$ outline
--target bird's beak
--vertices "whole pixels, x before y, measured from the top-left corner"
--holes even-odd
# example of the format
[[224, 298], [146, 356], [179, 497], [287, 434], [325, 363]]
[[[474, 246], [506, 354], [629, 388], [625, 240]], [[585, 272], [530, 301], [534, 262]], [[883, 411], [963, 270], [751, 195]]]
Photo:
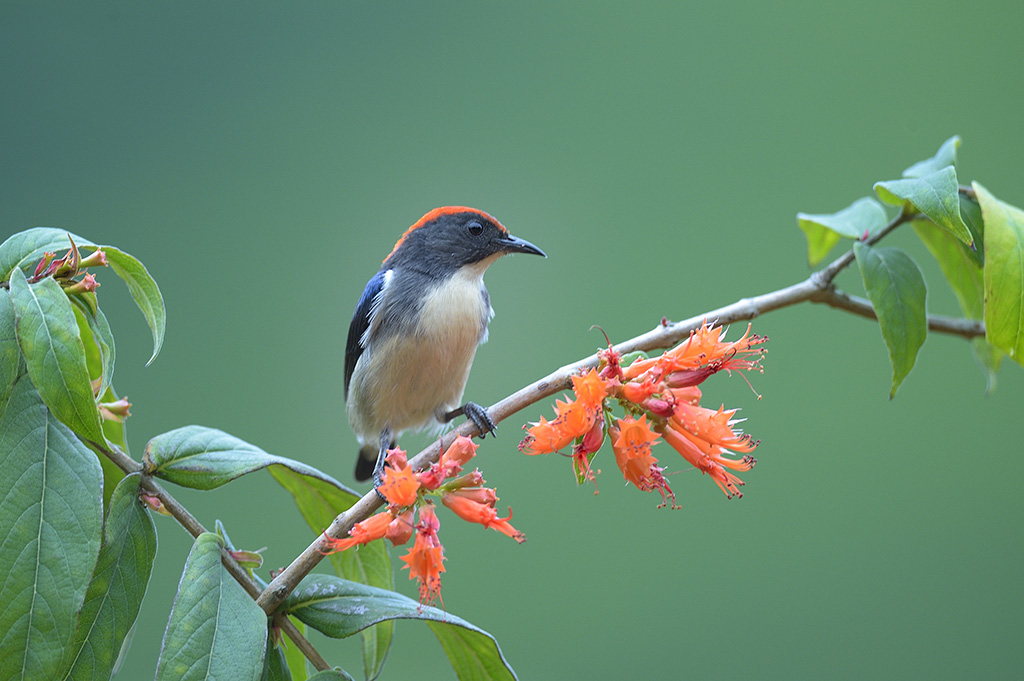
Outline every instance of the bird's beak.
[[541, 249], [529, 242], [509, 234], [508, 233], [502, 241], [503, 245], [503, 251], [507, 253], [526, 253], [539, 255], [546, 258], [546, 254]]

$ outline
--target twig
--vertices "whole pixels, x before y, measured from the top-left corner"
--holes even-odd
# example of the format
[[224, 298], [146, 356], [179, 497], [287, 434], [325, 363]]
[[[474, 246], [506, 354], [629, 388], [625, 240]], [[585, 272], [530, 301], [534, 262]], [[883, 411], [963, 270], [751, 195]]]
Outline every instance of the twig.
[[[812, 274], [804, 281], [782, 289], [750, 298], [674, 323], [664, 323], [646, 333], [616, 345], [614, 349], [623, 354], [638, 351], [652, 351], [671, 347], [685, 339], [707, 319], [722, 325], [749, 320], [770, 311], [809, 301], [824, 303], [863, 315], [862, 305], [870, 307], [870, 303], [836, 291], [832, 284], [834, 278], [856, 258], [852, 248], [821, 270]], [[517, 412], [571, 385], [571, 377], [581, 369], [597, 366], [599, 360], [596, 354], [564, 366], [512, 394], [490, 407], [489, 414], [496, 424]], [[321, 535], [274, 579], [257, 599], [257, 603], [271, 614], [305, 576], [321, 561], [330, 547]], [[328, 537], [345, 538], [354, 524], [367, 518], [383, 505], [372, 489], [354, 505], [336, 517], [325, 533]], [[468, 420], [443, 438], [424, 449], [408, 462], [413, 470], [420, 470], [437, 461], [441, 453], [458, 435], [473, 436], [480, 434], [475, 425]], [[937, 332], [957, 334], [969, 338], [985, 334], [982, 322], [931, 316], [928, 327]], [[876, 243], [902, 224], [921, 218], [918, 213], [904, 209], [885, 226], [862, 241], [869, 245]]]
[[[171, 515], [195, 538], [207, 531], [196, 518], [158, 483], [143, 472], [143, 467], [114, 444], [101, 444], [89, 440], [91, 447], [101, 452], [123, 471], [128, 474], [142, 472], [141, 485], [149, 493], [158, 498]], [[313, 646], [295, 626], [287, 616], [277, 614], [274, 618], [274, 624], [289, 637], [318, 671], [332, 668]], [[230, 575], [255, 599], [261, 594], [261, 587], [237, 562], [225, 548], [221, 548], [222, 562]]]
[[[835, 288], [828, 288], [820, 296], [812, 299], [812, 302], [820, 303], [870, 319], [877, 320], [877, 315], [870, 301], [859, 297], [853, 296]], [[936, 332], [960, 336], [970, 339], [985, 336], [985, 329], [984, 322], [980, 320], [957, 318], [935, 315], [928, 315], [927, 320], [929, 330]]]

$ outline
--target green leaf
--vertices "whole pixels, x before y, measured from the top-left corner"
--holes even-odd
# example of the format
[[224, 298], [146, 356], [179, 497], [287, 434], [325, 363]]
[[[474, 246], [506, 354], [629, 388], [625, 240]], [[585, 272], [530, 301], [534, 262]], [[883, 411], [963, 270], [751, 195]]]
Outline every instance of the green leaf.
[[980, 206], [976, 201], [965, 195], [960, 195], [960, 207], [961, 215], [973, 238], [973, 249], [967, 249], [968, 254], [980, 267], [984, 262], [984, 224]]
[[953, 136], [944, 142], [933, 157], [914, 164], [903, 171], [902, 175], [906, 178], [920, 178], [950, 166], [956, 166], [956, 151], [961, 142], [959, 136]]
[[1024, 210], [998, 200], [976, 181], [973, 185], [981, 207], [984, 221], [985, 255], [984, 278], [986, 303], [985, 312], [986, 337], [989, 343], [1003, 351], [1019, 364], [1024, 365]]
[[967, 245], [972, 245], [973, 239], [960, 214], [959, 192], [956, 171], [951, 165], [919, 178], [909, 178], [875, 183], [874, 188], [881, 200], [892, 205], [901, 206], [909, 204], [913, 210], [920, 212]]
[[283, 643], [279, 645], [275, 645], [268, 631], [267, 652], [264, 659], [264, 666], [261, 678], [261, 681], [293, 681], [287, 662]]
[[[428, 622], [435, 631], [443, 631], [439, 636], [459, 679], [516, 679], [515, 674], [504, 658], [497, 643], [491, 635], [460, 618], [432, 607], [422, 605], [398, 593], [347, 581], [331, 575], [311, 574], [305, 578], [280, 607], [312, 627], [331, 637], [345, 638], [372, 624], [390, 619], [416, 619]], [[448, 630], [454, 628], [465, 630], [454, 634]]]
[[138, 616], [147, 587], [157, 549], [156, 529], [148, 511], [139, 502], [140, 474], [134, 473], [123, 479], [114, 491], [105, 525], [105, 540], [80, 613], [74, 640], [70, 651], [68, 680], [110, 679], [124, 641]]
[[[945, 231], [937, 228], [932, 222], [916, 221], [911, 223], [916, 233], [934, 257], [955, 295], [966, 319], [982, 319], [984, 314], [984, 284], [982, 267], [974, 258], [975, 253]], [[1002, 353], [987, 344], [985, 339], [972, 339], [972, 350], [986, 377], [987, 383], [987, 391], [991, 392], [995, 386], [995, 374], [1001, 361]]]
[[0, 289], [0, 418], [2, 416], [16, 379], [19, 373], [21, 353], [17, 343], [15, 313], [9, 290]]
[[156, 476], [182, 486], [205, 490], [214, 489], [245, 474], [262, 469], [273, 464], [279, 464], [299, 473], [325, 481], [353, 495], [354, 493], [326, 474], [301, 462], [270, 454], [255, 446], [217, 429], [193, 425], [184, 427], [156, 436], [147, 443], [143, 459], [144, 468], [147, 474]]
[[85, 350], [87, 369], [91, 380], [101, 379], [100, 387], [96, 392], [100, 395], [104, 394], [111, 384], [116, 352], [113, 336], [105, 315], [100, 309], [96, 308], [94, 315], [86, 304], [76, 296], [70, 298], [72, 303], [80, 336]]
[[10, 281], [12, 302], [15, 310], [18, 341], [26, 362], [28, 373], [46, 404], [57, 418], [83, 438], [101, 443], [103, 438], [86, 362], [86, 356], [71, 303], [58, 284], [51, 278], [46, 278], [35, 284], [29, 284], [21, 270], [15, 268]]
[[891, 248], [874, 248], [857, 241], [854, 249], [866, 290], [876, 313], [884, 340], [888, 349], [893, 370], [893, 375], [890, 399], [894, 396], [898, 388], [913, 366], [927, 333], [926, 288], [924, 280], [919, 269], [912, 259], [902, 251]]
[[[315, 533], [319, 533], [328, 527], [336, 516], [354, 504], [360, 497], [329, 482], [305, 476], [275, 464], [269, 468], [271, 474], [293, 497], [303, 517]], [[392, 566], [385, 541], [376, 541], [349, 551], [330, 554], [330, 559], [337, 575], [349, 580], [386, 589], [394, 589]], [[364, 671], [367, 679], [372, 680], [380, 674], [389, 653], [394, 633], [394, 623], [388, 620], [360, 632], [362, 639]]]
[[100, 550], [102, 528], [101, 471], [95, 456], [49, 411], [27, 375], [23, 375], [14, 386], [6, 411], [0, 421], [0, 533], [0, 659], [0, 680], [60, 679], [66, 647], [70, 644], [78, 612], [83, 603]]
[[56, 253], [59, 257], [71, 247], [70, 236], [79, 247], [96, 247], [93, 243], [86, 239], [62, 229], [41, 227], [27, 230], [13, 235], [0, 245], [0, 281], [7, 281], [16, 267], [34, 267], [46, 251]]
[[221, 540], [213, 533], [203, 533], [197, 538], [187, 559], [165, 632], [157, 665], [156, 681], [233, 681], [258, 680], [262, 674], [267, 638], [267, 617], [260, 607], [226, 571], [221, 564]]
[[101, 246], [113, 271], [127, 284], [132, 297], [143, 314], [151, 330], [154, 347], [152, 355], [148, 361], [147, 366], [157, 357], [163, 344], [166, 320], [166, 312], [162, 296], [158, 286], [142, 263], [132, 256], [112, 246]]
[[311, 681], [354, 681], [352, 677], [344, 671], [335, 669], [319, 671], [308, 679]]
[[887, 224], [887, 217], [883, 206], [871, 197], [864, 197], [856, 201], [848, 207], [834, 214], [813, 214], [798, 213], [797, 218], [800, 229], [804, 231], [808, 242], [808, 262], [813, 267], [825, 258], [841, 237], [852, 239], [860, 239], [866, 233], [873, 233]]

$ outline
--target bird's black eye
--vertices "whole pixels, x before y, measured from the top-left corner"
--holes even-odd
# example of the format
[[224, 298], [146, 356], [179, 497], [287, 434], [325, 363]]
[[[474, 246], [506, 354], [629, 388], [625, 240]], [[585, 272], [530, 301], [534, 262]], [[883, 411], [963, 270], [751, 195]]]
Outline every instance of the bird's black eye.
[[474, 220], [469, 222], [467, 226], [469, 233], [474, 236], [478, 236], [483, 233], [484, 228], [481, 222]]

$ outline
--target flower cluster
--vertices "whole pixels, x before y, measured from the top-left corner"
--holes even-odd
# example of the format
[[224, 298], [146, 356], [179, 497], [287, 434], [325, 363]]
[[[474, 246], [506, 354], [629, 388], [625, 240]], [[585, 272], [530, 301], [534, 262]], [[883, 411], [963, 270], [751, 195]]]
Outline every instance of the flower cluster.
[[[600, 366], [572, 377], [575, 399], [556, 400], [555, 419], [531, 423], [518, 449], [530, 455], [558, 452], [572, 444], [571, 458], [578, 481], [597, 481], [591, 463], [608, 433], [617, 464], [627, 482], [644, 491], [659, 491], [664, 505], [675, 505], [675, 496], [664, 475], [665, 469], [652, 454], [652, 447], [663, 439], [694, 467], [712, 478], [729, 498], [742, 495], [739, 489], [744, 483], [732, 471], [747, 471], [757, 462], [750, 454], [758, 444], [736, 428], [735, 410], [711, 409], [700, 406], [701, 391], [698, 385], [719, 371], [760, 371], [766, 338], [750, 333], [750, 326], [738, 341], [725, 342], [722, 328], [705, 323], [682, 343], [656, 358], [639, 358], [623, 368], [621, 356], [611, 347], [599, 353]], [[620, 418], [613, 416], [613, 399], [627, 414]]]
[[508, 517], [500, 518], [495, 507], [498, 498], [494, 490], [483, 486], [485, 482], [479, 469], [462, 475], [462, 467], [474, 457], [477, 446], [470, 438], [459, 436], [435, 463], [418, 473], [408, 466], [406, 454], [401, 448], [389, 450], [379, 491], [389, 503], [386, 509], [353, 526], [347, 538], [339, 539], [323, 536], [324, 553], [333, 553], [384, 538], [396, 545], [406, 544], [415, 533], [414, 545], [401, 559], [409, 570], [410, 578], [419, 580], [420, 602], [428, 605], [440, 597], [441, 573], [445, 572], [443, 547], [438, 537], [440, 524], [435, 511], [435, 505], [427, 496], [440, 497], [440, 502], [464, 520], [477, 523], [502, 533], [522, 544], [526, 537], [510, 524], [511, 508]]
[[68, 294], [87, 293], [93, 293], [99, 285], [91, 273], [87, 273], [79, 280], [73, 279], [88, 267], [99, 266], [109, 266], [105, 253], [98, 248], [89, 255], [83, 258], [77, 246], [69, 236], [71, 247], [63, 258], [58, 259], [54, 253], [46, 252], [37, 265], [32, 276], [28, 279], [29, 283], [35, 283], [47, 277], [52, 277]]

